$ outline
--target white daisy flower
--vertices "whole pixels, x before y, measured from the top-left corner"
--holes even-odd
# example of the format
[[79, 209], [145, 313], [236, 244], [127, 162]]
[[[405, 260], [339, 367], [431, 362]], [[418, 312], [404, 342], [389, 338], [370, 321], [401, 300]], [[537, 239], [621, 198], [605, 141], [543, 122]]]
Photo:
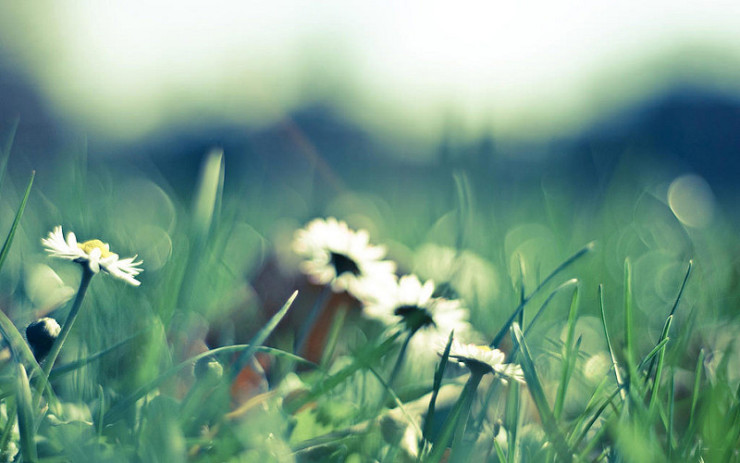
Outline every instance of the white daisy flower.
[[87, 264], [91, 272], [96, 273], [102, 270], [134, 286], [139, 286], [140, 282], [133, 277], [142, 272], [141, 261], [135, 262], [136, 256], [129, 258], [120, 259], [118, 255], [111, 252], [108, 244], [96, 239], [78, 243], [74, 232], [69, 232], [65, 241], [61, 226], [57, 226], [42, 242], [50, 256], [69, 260], [83, 264]]
[[[524, 378], [522, 370], [519, 365], [504, 362], [505, 358], [505, 354], [501, 351], [497, 349], [493, 349], [486, 345], [465, 344], [453, 339], [450, 349], [449, 358], [456, 360], [471, 370], [475, 370], [482, 373], [493, 372], [501, 376], [504, 380], [511, 379], [524, 384]], [[445, 346], [442, 346], [439, 353], [442, 354]]]
[[380, 260], [385, 256], [386, 250], [384, 246], [374, 246], [369, 243], [369, 233], [365, 230], [354, 231], [343, 221], [331, 217], [326, 219], [315, 219], [304, 228], [296, 231], [293, 243], [293, 249], [297, 254], [305, 259], [301, 264], [301, 269], [313, 283], [323, 285], [330, 284], [334, 292], [346, 291], [359, 297], [367, 292], [367, 285], [392, 278], [396, 267], [393, 261]]
[[415, 332], [413, 344], [434, 345], [440, 338], [446, 338], [450, 331], [465, 337], [474, 331], [468, 321], [468, 310], [463, 308], [460, 300], [431, 297], [435, 290], [434, 282], [429, 280], [422, 284], [417, 275], [406, 275], [395, 279], [376, 291], [373, 302], [366, 304], [363, 312], [371, 318], [375, 318], [387, 324], [398, 322], [402, 323], [407, 330]]

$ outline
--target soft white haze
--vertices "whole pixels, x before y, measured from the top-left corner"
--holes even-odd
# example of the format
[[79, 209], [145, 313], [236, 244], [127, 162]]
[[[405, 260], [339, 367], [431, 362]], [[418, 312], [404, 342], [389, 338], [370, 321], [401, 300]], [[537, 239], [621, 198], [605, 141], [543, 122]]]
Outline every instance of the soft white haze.
[[277, 1], [80, 2], [64, 1], [39, 6], [26, 2], [4, 2], [0, 16], [0, 42], [9, 56], [52, 102], [57, 112], [87, 130], [124, 138], [138, 136], [187, 119], [253, 123], [272, 122], [298, 106], [313, 101], [330, 102], [356, 122], [392, 134], [439, 137], [439, 129], [451, 120], [470, 135], [487, 129], [512, 137], [548, 136], [620, 107], [673, 81], [696, 81], [735, 92], [740, 72], [740, 1], [559, 1], [486, 2], [458, 1], [370, 2], [281, 0]]

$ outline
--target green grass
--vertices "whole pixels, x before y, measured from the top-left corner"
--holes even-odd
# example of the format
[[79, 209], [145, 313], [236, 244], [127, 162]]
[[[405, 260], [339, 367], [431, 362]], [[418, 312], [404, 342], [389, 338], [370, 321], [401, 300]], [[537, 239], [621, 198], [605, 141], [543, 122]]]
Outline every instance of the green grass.
[[[70, 157], [59, 171], [35, 166], [43, 180], [15, 185], [5, 173], [11, 143], [0, 157], [1, 196], [14, 206], [0, 217], [6, 239], [0, 254], [1, 330], [7, 354], [0, 363], [0, 453], [18, 449], [16, 461], [174, 462], [475, 461], [489, 462], [570, 461], [628, 462], [681, 461], [736, 461], [740, 442], [739, 358], [734, 334], [740, 333], [734, 310], [738, 295], [730, 277], [737, 266], [716, 256], [738, 251], [738, 236], [722, 222], [707, 230], [690, 230], [664, 216], [637, 219], [644, 192], [630, 189], [626, 176], [612, 178], [596, 214], [533, 189], [517, 192], [516, 207], [494, 196], [476, 173], [456, 172], [442, 186], [434, 182], [370, 187], [357, 178], [357, 191], [329, 192], [291, 172], [273, 183], [229, 184], [227, 153], [207, 154], [199, 178], [192, 179], [193, 198], [181, 197], [154, 172], [92, 163], [85, 157]], [[289, 246], [291, 233], [315, 216], [331, 215], [370, 229], [372, 243], [385, 244], [403, 272], [418, 272], [464, 300], [481, 343], [506, 351], [507, 361], [522, 365], [525, 385], [470, 371], [449, 358], [453, 334], [419, 353], [405, 332], [385, 332], [379, 324], [362, 317], [360, 303], [307, 283]], [[141, 287], [131, 287], [104, 274], [92, 279], [85, 299], [44, 308], [26, 280], [38, 265], [52, 266], [65, 286], [76, 288], [83, 277], [78, 264], [44, 257], [40, 239], [57, 223], [85, 238], [99, 236], [124, 257], [139, 253], [144, 262]], [[74, 304], [74, 322], [54, 364], [36, 362], [22, 333], [27, 323], [47, 313], [63, 321]], [[451, 251], [452, 263], [424, 267], [417, 251], [430, 243]], [[312, 320], [325, 322], [325, 349], [308, 359]], [[132, 207], [119, 194], [133, 184], [152, 194]], [[209, 370], [194, 375], [194, 365], [207, 361]], [[321, 318], [325, 308], [336, 308], [333, 317]]]

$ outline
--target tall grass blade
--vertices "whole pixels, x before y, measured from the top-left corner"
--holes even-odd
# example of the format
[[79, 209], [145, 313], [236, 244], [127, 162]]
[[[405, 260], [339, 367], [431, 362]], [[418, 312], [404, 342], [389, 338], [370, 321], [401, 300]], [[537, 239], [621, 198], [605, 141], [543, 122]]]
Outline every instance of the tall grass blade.
[[222, 194], [224, 179], [224, 173], [223, 150], [217, 148], [210, 151], [202, 165], [200, 180], [197, 188], [193, 206], [193, 227], [195, 232], [199, 238], [205, 237], [210, 229], [216, 212], [219, 199]]
[[623, 388], [625, 384], [619, 366], [616, 356], [615, 351], [609, 332], [606, 320], [604, 304], [604, 288], [602, 283], [598, 287], [598, 293], [601, 319], [607, 345], [608, 348], [617, 385], [622, 401], [626, 400], [626, 393]]
[[536, 295], [554, 278], [561, 272], [595, 248], [595, 242], [589, 243], [563, 262], [544, 279], [533, 291], [530, 295], [525, 298], [513, 312], [496, 335], [489, 346], [496, 349], [500, 344], [504, 337], [510, 330], [511, 325], [520, 315], [527, 303]]
[[0, 269], [1, 269], [6, 259], [18, 226], [25, 209], [27, 201], [29, 197], [31, 189], [35, 176], [35, 171], [32, 171], [30, 178], [20, 205], [16, 213], [12, 224], [10, 230], [0, 251]]
[[435, 412], [436, 402], [442, 383], [444, 372], [448, 363], [449, 355], [454, 334], [454, 330], [449, 334], [447, 342], [439, 363], [435, 371], [433, 385], [432, 394], [422, 428], [422, 435], [427, 441], [431, 441], [431, 431]]
[[653, 386], [650, 400], [649, 409], [652, 413], [657, 402], [661, 384], [664, 362], [666, 346], [664, 342], [669, 341], [668, 333], [673, 319], [673, 315], [670, 315], [666, 321], [664, 327], [660, 340], [663, 345], [660, 349], [657, 359], [657, 364]]
[[520, 406], [520, 401], [521, 389], [517, 382], [512, 382], [509, 387], [508, 391], [505, 414], [504, 416], [507, 433], [508, 454], [508, 461], [514, 461], [517, 453], [518, 433], [520, 424], [519, 417], [521, 411]]
[[561, 377], [556, 397], [553, 413], [556, 419], [560, 418], [564, 404], [566, 394], [572, 371], [574, 367], [577, 355], [574, 353], [574, 344], [575, 330], [578, 312], [579, 300], [579, 294], [578, 287], [576, 287], [573, 294], [571, 302], [567, 324], [567, 330], [566, 341], [562, 350], [562, 358]]
[[527, 345], [524, 339], [523, 334], [517, 323], [512, 324], [512, 331], [514, 342], [519, 348], [519, 357], [521, 361], [521, 365], [530, 394], [541, 418], [543, 427], [558, 456], [558, 461], [572, 461], [573, 456], [560, 429], [549, 405], [542, 384], [536, 371], [534, 363]]
[[470, 227], [473, 215], [472, 204], [472, 196], [469, 179], [464, 172], [455, 172], [453, 176], [455, 182], [456, 192], [456, 198], [458, 203], [457, 208], [458, 231], [456, 239], [456, 248], [459, 253], [465, 247], [466, 231]]
[[0, 185], [2, 185], [7, 168], [7, 166], [10, 154], [14, 141], [15, 136], [19, 122], [19, 118], [16, 117], [12, 124], [12, 126], [4, 147], [0, 151]]
[[20, 444], [20, 451], [23, 458], [23, 462], [34, 462], [38, 461], [37, 450], [35, 440], [34, 414], [32, 408], [31, 390], [26, 370], [22, 363], [17, 362], [17, 390], [16, 395], [17, 399], [18, 425]]

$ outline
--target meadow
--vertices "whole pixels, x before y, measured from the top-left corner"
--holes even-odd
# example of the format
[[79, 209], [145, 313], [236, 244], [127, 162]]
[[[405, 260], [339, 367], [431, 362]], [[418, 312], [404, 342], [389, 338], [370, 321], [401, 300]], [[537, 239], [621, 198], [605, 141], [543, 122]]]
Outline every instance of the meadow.
[[13, 164], [13, 134], [2, 139], [0, 232], [5, 236], [0, 256], [0, 330], [4, 344], [0, 374], [0, 448], [5, 462], [564, 462], [740, 461], [740, 359], [737, 346], [737, 232], [719, 200], [708, 225], [703, 205], [685, 210], [666, 196], [678, 173], [674, 166], [656, 166], [638, 155], [621, 154], [607, 177], [594, 178], [566, 167], [552, 175], [528, 172], [526, 164], [514, 173], [450, 157], [426, 166], [331, 169], [314, 158], [299, 168], [265, 175], [257, 165], [249, 175], [231, 175], [230, 160], [241, 155], [217, 149], [204, 154], [198, 169], [173, 184], [166, 167], [143, 161], [94, 159], [82, 149], [68, 151], [38, 165]]

